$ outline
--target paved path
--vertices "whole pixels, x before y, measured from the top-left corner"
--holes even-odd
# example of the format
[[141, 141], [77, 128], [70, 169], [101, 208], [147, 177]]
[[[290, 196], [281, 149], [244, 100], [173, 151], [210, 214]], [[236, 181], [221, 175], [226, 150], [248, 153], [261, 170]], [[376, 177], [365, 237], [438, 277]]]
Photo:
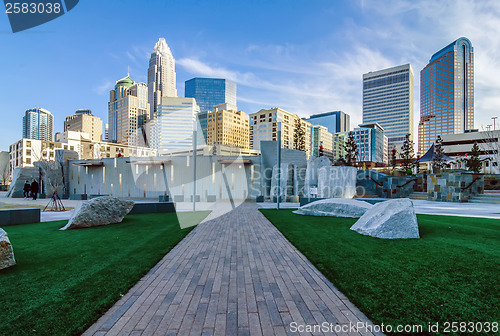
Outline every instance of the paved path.
[[[281, 234], [257, 209], [257, 204], [245, 203], [228, 213], [199, 225], [167, 255], [92, 327], [84, 335], [283, 335], [290, 334], [290, 323], [314, 325], [326, 322], [347, 327], [350, 323], [371, 322], [355, 307], [299, 252]], [[340, 335], [359, 335], [360, 333], [347, 332]], [[311, 333], [299, 333], [306, 336]]]

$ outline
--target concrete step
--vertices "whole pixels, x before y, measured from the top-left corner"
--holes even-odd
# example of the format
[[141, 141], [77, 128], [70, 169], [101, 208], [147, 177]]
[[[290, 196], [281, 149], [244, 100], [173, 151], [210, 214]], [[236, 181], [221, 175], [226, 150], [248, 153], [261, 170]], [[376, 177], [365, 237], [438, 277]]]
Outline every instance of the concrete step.
[[492, 194], [481, 194], [473, 196], [473, 198], [482, 199], [489, 199], [500, 200], [500, 195]]
[[473, 198], [469, 200], [469, 203], [479, 203], [496, 204], [500, 204], [500, 200], [491, 199], [493, 200], [486, 199], [477, 199]]
[[427, 192], [414, 192], [407, 196], [411, 199], [426, 200], [427, 200]]

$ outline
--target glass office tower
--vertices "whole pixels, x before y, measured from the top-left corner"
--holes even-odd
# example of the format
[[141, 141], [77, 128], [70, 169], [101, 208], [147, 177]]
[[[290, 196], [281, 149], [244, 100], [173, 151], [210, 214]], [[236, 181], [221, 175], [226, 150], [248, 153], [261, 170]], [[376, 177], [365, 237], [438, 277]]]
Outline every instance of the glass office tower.
[[466, 37], [461, 37], [433, 55], [425, 68], [421, 70], [421, 88], [419, 134], [419, 152], [422, 156], [434, 143], [438, 135], [463, 133], [474, 128], [474, 73], [473, 50], [471, 42]]
[[314, 125], [320, 125], [326, 127], [330, 133], [346, 132], [350, 130], [350, 116], [342, 111], [331, 111], [333, 112], [328, 112], [317, 114], [312, 115], [305, 119], [309, 122]]
[[47, 109], [39, 108], [27, 109], [23, 118], [23, 138], [30, 139], [50, 141], [53, 141], [53, 116]]
[[399, 151], [408, 133], [410, 134], [410, 139], [413, 140], [413, 129], [414, 125], [413, 114], [413, 72], [410, 64], [403, 65], [368, 73], [363, 75], [363, 123], [378, 123], [384, 130], [384, 132], [388, 139], [388, 145], [390, 149], [396, 148]]
[[236, 96], [237, 92], [237, 88], [236, 83], [226, 79], [208, 78], [193, 78], [185, 82], [185, 97], [195, 98], [196, 102], [200, 109], [200, 114], [197, 116], [205, 139], [207, 138], [207, 114], [213, 111], [216, 105], [227, 103], [236, 107], [237, 100]]

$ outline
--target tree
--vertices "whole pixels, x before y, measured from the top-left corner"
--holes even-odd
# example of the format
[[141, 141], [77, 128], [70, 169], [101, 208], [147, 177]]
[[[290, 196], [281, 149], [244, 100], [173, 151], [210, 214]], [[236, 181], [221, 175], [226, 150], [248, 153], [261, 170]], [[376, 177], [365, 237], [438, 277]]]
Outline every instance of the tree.
[[438, 135], [434, 148], [434, 156], [432, 162], [432, 167], [433, 173], [440, 173], [443, 168], [447, 167], [447, 165], [442, 148], [442, 140], [440, 136], [441, 135]]
[[480, 172], [482, 168], [482, 160], [479, 158], [480, 152], [477, 142], [474, 142], [471, 153], [470, 157], [465, 159], [465, 164], [468, 169], [476, 173]]
[[358, 154], [357, 145], [355, 140], [354, 135], [351, 131], [348, 136], [348, 138], [345, 144], [344, 143], [344, 148], [346, 152], [345, 159], [347, 167], [348, 166], [353, 166], [356, 160], [357, 154]]
[[294, 148], [297, 150], [305, 151], [305, 131], [301, 124], [300, 118], [295, 120], [294, 131], [294, 139], [293, 137], [294, 144]]
[[319, 152], [319, 157], [324, 156], [324, 151], [323, 146], [321, 141], [321, 144], [320, 144], [318, 152]]
[[414, 158], [414, 145], [413, 141], [410, 140], [410, 133], [406, 134], [405, 140], [402, 146], [400, 156], [402, 160], [402, 168], [404, 173], [407, 174], [411, 175], [412, 173], [411, 168], [412, 170]]
[[397, 151], [395, 147], [391, 150], [391, 162], [393, 170], [396, 168], [397, 160], [397, 159], [396, 155]]

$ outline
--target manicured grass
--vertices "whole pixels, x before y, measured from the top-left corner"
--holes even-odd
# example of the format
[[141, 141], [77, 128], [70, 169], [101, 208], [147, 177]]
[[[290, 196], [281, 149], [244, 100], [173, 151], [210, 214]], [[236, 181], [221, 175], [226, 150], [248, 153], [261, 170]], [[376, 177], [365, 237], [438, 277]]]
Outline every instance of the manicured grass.
[[[193, 228], [180, 229], [175, 213], [162, 214], [134, 215], [127, 216], [122, 223], [86, 229], [58, 231], [67, 221], [62, 221], [5, 227], [13, 247], [17, 265], [11, 268], [0, 271], [0, 335], [78, 335], [94, 322], [139, 280], [144, 275]], [[197, 212], [195, 213], [178, 213], [184, 223], [198, 224], [210, 212]]]
[[411, 325], [419, 324], [427, 327], [429, 322], [471, 322], [500, 321], [500, 220], [446, 216], [418, 215], [421, 239], [385, 240], [361, 235], [349, 229], [357, 219], [344, 218], [304, 216], [293, 214], [291, 210], [262, 209], [262, 213], [342, 292], [376, 324]]
[[[37, 208], [43, 210], [44, 210], [45, 206], [46, 205], [40, 205], [26, 204], [28, 205], [20, 204], [16, 204], [4, 203], [0, 202], [0, 209], [7, 209], [26, 208]], [[65, 207], [66, 210], [70, 210], [74, 208], [72, 207]], [[50, 210], [54, 208], [53, 207], [49, 207], [46, 209]], [[47, 203], [49, 202], [48, 200]]]

